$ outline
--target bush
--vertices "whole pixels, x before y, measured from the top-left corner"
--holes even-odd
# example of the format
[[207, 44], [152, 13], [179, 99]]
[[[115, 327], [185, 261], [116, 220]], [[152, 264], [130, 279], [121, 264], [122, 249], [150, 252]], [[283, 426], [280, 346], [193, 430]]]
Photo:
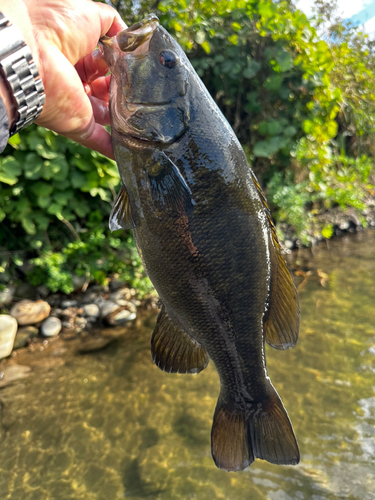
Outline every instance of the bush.
[[31, 126], [19, 135], [12, 138], [0, 160], [0, 215], [1, 225], [0, 244], [1, 266], [4, 272], [2, 280], [16, 280], [21, 277], [20, 270], [24, 261], [31, 258], [35, 267], [27, 275], [28, 281], [34, 285], [44, 284], [52, 291], [62, 291], [69, 294], [73, 289], [72, 275], [84, 276], [90, 281], [105, 284], [114, 272], [131, 286], [135, 286], [145, 293], [151, 290], [150, 282], [145, 278], [133, 239], [129, 232], [121, 231], [111, 234], [108, 227], [108, 219], [115, 193], [120, 184], [119, 174], [115, 163], [101, 155], [41, 127]]

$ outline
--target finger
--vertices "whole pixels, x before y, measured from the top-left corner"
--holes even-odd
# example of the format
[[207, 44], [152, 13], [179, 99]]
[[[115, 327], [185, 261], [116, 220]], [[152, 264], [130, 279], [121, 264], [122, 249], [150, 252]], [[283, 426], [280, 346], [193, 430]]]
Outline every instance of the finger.
[[88, 96], [92, 107], [94, 118], [96, 123], [98, 123], [102, 125], [108, 125], [110, 124], [110, 120], [108, 103], [97, 98], [92, 96]]
[[94, 50], [93, 52], [85, 57], [76, 64], [75, 68], [79, 76], [83, 82], [90, 83], [99, 77], [104, 76], [108, 73], [109, 69], [107, 64], [103, 58], [100, 54], [99, 50]]
[[85, 86], [86, 93], [103, 101], [108, 102], [109, 98], [109, 94], [110, 74], [106, 77], [101, 77], [94, 81], [89, 85]]
[[77, 142], [86, 147], [96, 151], [106, 156], [111, 159], [115, 159], [114, 156], [111, 140], [111, 137], [107, 130], [101, 125], [92, 121], [90, 125], [89, 129], [86, 133], [82, 134], [76, 134], [78, 133], [70, 134], [63, 134], [67, 137]]
[[111, 7], [103, 3], [94, 3], [98, 9], [98, 12], [100, 16], [101, 26], [101, 33], [100, 37], [105, 35], [110, 36], [115, 36], [118, 32], [123, 30], [127, 28], [127, 26], [118, 13]]

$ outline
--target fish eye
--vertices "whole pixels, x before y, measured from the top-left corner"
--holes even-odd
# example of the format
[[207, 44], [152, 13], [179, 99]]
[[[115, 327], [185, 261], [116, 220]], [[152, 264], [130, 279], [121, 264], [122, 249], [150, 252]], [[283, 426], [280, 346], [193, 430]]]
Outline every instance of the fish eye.
[[177, 56], [176, 55], [173, 51], [169, 50], [164, 50], [160, 53], [159, 58], [159, 60], [162, 65], [168, 68], [172, 68], [177, 64], [178, 60]]

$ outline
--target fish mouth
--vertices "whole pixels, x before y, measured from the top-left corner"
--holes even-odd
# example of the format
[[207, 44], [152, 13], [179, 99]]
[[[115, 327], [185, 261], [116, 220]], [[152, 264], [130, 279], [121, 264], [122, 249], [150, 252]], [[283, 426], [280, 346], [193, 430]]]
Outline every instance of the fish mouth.
[[146, 52], [149, 44], [145, 42], [150, 41], [156, 29], [160, 24], [158, 17], [154, 14], [150, 14], [143, 19], [143, 20], [136, 23], [132, 26], [120, 32], [114, 37], [109, 37], [105, 36], [100, 39], [100, 44], [106, 46], [112, 46], [116, 42], [121, 51], [128, 53], [136, 51], [139, 56], [141, 51], [135, 49], [143, 47], [142, 53]]

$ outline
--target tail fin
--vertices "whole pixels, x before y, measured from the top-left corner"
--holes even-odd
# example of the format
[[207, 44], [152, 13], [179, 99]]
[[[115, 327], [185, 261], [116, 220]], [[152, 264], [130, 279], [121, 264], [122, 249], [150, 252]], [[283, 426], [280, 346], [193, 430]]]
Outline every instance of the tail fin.
[[211, 437], [212, 456], [217, 467], [229, 471], [237, 471], [242, 470], [252, 463], [256, 457], [275, 464], [296, 465], [300, 459], [298, 446], [291, 423], [281, 400], [273, 386], [269, 384], [268, 397], [260, 402], [254, 403], [245, 411], [238, 410], [230, 404], [226, 404], [220, 394], [214, 416]]

